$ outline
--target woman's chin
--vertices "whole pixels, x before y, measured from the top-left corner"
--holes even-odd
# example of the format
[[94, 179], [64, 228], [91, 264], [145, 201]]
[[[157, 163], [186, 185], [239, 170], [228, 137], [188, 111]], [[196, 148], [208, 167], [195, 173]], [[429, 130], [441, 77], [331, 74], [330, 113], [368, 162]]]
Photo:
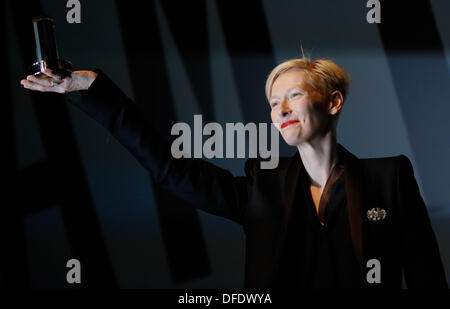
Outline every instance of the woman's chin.
[[289, 136], [285, 137], [283, 136], [284, 141], [290, 146], [296, 146], [300, 144], [302, 140], [300, 137], [296, 136]]

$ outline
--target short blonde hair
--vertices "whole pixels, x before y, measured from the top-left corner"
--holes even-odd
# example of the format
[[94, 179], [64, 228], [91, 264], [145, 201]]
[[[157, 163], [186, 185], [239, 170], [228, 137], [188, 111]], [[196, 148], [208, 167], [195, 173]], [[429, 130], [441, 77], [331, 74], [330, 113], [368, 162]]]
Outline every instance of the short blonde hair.
[[315, 90], [326, 97], [336, 90], [340, 91], [345, 99], [348, 93], [350, 81], [350, 76], [343, 68], [331, 60], [323, 59], [319, 59], [312, 61], [311, 59], [304, 57], [306, 58], [293, 59], [285, 61], [274, 68], [267, 78], [265, 89], [267, 99], [269, 100], [271, 95], [273, 84], [280, 75], [292, 69], [302, 70], [306, 75], [306, 83]]

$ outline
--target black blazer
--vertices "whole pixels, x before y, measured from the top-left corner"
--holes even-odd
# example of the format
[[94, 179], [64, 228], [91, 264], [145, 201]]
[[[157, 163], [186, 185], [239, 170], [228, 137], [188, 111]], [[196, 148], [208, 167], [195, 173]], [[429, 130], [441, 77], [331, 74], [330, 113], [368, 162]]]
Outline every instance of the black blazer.
[[[245, 176], [235, 177], [228, 171], [200, 159], [173, 159], [168, 145], [142, 117], [131, 100], [100, 71], [96, 70], [99, 75], [87, 91], [81, 91], [81, 100], [72, 102], [99, 122], [149, 171], [155, 183], [189, 202], [193, 206], [212, 214], [227, 218], [242, 225], [246, 236], [246, 263], [245, 286], [253, 288], [272, 288], [275, 277], [280, 278], [278, 265], [285, 244], [286, 234], [290, 221], [290, 215], [299, 172], [303, 165], [297, 152], [292, 158], [280, 158], [278, 168], [270, 170], [260, 170], [259, 159], [247, 159], [245, 166]], [[359, 159], [339, 144], [340, 151], [343, 155], [346, 193], [351, 235], [357, 257], [365, 279], [366, 263], [369, 259], [378, 259], [381, 264], [381, 284], [373, 284], [369, 286], [401, 287], [403, 273], [408, 287], [448, 287], [437, 243], [424, 202], [420, 194], [411, 163], [405, 155], [373, 159]], [[386, 219], [375, 222], [367, 219], [367, 211], [373, 208], [381, 208], [387, 211]]]

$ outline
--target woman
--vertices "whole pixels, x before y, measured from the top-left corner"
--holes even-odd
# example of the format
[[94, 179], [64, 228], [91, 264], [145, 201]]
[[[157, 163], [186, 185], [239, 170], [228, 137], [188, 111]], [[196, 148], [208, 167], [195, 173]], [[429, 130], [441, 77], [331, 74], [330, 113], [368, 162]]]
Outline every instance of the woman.
[[50, 69], [39, 77], [30, 76], [20, 82], [26, 89], [62, 93], [80, 91], [82, 99], [74, 103], [110, 131], [150, 172], [155, 182], [204, 211], [230, 219], [242, 225], [246, 235], [246, 265], [245, 286], [255, 288], [341, 287], [401, 287], [403, 273], [408, 287], [447, 287], [445, 276], [435, 236], [409, 160], [404, 156], [374, 159], [358, 159], [336, 141], [336, 125], [349, 88], [349, 76], [343, 68], [331, 61], [322, 59], [313, 61], [303, 58], [286, 61], [277, 66], [267, 78], [266, 95], [271, 108], [271, 117], [287, 144], [297, 147], [298, 151], [292, 158], [281, 158], [278, 167], [273, 170], [260, 170], [258, 159], [248, 159], [245, 166], [246, 177], [233, 177], [230, 172], [200, 159], [175, 159], [171, 157], [169, 148], [137, 111], [133, 103], [100, 71], [77, 71], [61, 81]]

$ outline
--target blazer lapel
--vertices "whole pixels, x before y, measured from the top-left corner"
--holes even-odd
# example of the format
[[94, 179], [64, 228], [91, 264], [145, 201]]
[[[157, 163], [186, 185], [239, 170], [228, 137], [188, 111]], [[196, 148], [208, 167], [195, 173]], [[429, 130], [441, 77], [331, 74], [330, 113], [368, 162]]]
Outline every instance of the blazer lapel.
[[362, 228], [362, 214], [363, 192], [363, 171], [359, 159], [339, 144], [339, 150], [343, 157], [344, 163], [344, 170], [347, 204], [352, 242], [357, 254], [357, 258], [362, 266], [363, 249]]

